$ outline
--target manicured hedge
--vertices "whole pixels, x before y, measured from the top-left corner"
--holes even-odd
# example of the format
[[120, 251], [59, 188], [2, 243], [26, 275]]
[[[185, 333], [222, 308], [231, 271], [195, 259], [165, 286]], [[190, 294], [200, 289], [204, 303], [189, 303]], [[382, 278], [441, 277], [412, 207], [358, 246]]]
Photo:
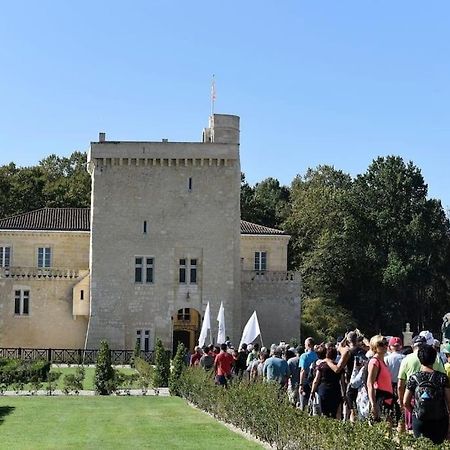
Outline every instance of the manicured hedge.
[[16, 359], [0, 359], [0, 383], [7, 385], [11, 385], [15, 383], [24, 383], [46, 381], [51, 367], [51, 363], [43, 360], [27, 361]]
[[288, 403], [285, 393], [280, 391], [278, 387], [269, 383], [236, 382], [226, 389], [215, 386], [212, 375], [198, 368], [188, 368], [182, 372], [179, 385], [180, 395], [217, 418], [241, 428], [278, 449], [291, 450], [412, 450], [450, 449], [450, 445], [446, 443], [440, 446], [435, 446], [426, 439], [414, 439], [411, 435], [405, 434], [400, 435], [391, 433], [385, 424], [370, 425], [366, 422], [359, 422], [355, 424], [319, 417], [312, 417], [294, 408]]

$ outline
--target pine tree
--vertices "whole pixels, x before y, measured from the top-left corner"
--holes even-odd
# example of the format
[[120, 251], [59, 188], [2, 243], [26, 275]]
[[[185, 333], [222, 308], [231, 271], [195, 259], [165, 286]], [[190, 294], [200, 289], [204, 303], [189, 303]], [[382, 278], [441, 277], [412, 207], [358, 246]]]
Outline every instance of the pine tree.
[[186, 350], [184, 344], [180, 342], [178, 345], [176, 354], [173, 360], [173, 366], [172, 371], [169, 378], [169, 389], [171, 395], [180, 396], [180, 379], [183, 371], [185, 367], [185, 360]]
[[155, 351], [155, 368], [153, 378], [153, 385], [155, 388], [168, 386], [168, 382], [170, 371], [170, 361], [161, 340], [158, 338], [156, 342]]
[[111, 364], [111, 358], [109, 346], [107, 341], [103, 340], [100, 344], [100, 348], [98, 354], [96, 364], [94, 381], [96, 393], [100, 395], [108, 395], [110, 394], [114, 378], [114, 370]]

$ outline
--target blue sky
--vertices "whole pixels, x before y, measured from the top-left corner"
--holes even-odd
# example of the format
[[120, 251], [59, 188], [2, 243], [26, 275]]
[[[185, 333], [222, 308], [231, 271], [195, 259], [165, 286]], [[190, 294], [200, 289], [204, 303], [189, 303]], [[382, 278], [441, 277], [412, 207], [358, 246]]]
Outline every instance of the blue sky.
[[31, 165], [50, 154], [68, 155], [75, 150], [86, 150], [99, 131], [106, 131], [108, 139], [198, 141], [210, 111], [210, 76], [216, 73], [217, 93], [216, 112], [241, 115], [241, 164], [251, 184], [271, 176], [289, 185], [295, 175], [319, 164], [330, 164], [353, 175], [364, 172], [372, 160], [380, 155], [395, 154], [412, 161], [422, 169], [431, 196], [441, 199], [444, 207], [450, 208], [449, 176], [450, 112], [450, 1], [425, 2], [416, 0], [240, 1], [92, 1], [62, 2], [41, 0], [33, 1], [3, 2], [0, 20], [0, 165], [13, 161], [20, 165]]

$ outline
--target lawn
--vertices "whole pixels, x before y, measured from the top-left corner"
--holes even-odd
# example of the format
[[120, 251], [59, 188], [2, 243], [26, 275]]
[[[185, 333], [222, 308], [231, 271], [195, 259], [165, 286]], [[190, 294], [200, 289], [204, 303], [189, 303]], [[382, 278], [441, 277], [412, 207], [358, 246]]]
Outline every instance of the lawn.
[[182, 399], [175, 397], [98, 397], [0, 397], [0, 426], [1, 448], [16, 449], [135, 449], [143, 448], [160, 449], [229, 449], [252, 449], [261, 448], [258, 444], [249, 441], [228, 429], [203, 412], [193, 409]]
[[[62, 374], [58, 380], [56, 389], [62, 390], [64, 386], [63, 380], [65, 375], [70, 374], [75, 374], [77, 366], [70, 367], [63, 367], [65, 368], [52, 367], [51, 372], [59, 372]], [[94, 383], [95, 367], [85, 367], [85, 378], [83, 382], [83, 390], [94, 390]], [[115, 370], [128, 375], [136, 373], [136, 370], [132, 368], [119, 368]], [[139, 382], [134, 382], [132, 388], [138, 389], [140, 387]], [[23, 390], [27, 391], [31, 388], [31, 384], [26, 384], [23, 389]], [[46, 385], [46, 382], [42, 382], [42, 389], [45, 389]]]
[[[94, 385], [95, 367], [85, 367], [85, 378], [83, 382], [83, 389], [88, 390], [95, 390]], [[61, 372], [61, 375], [58, 381], [57, 389], [63, 389], [63, 381], [64, 375], [69, 374], [75, 374], [76, 366], [71, 367], [59, 368], [52, 367], [51, 372]], [[119, 368], [118, 371], [128, 375], [136, 372], [136, 370], [131, 368]], [[137, 381], [134, 385], [134, 388], [139, 388], [139, 384]], [[44, 383], [43, 383], [45, 388], [45, 381]]]

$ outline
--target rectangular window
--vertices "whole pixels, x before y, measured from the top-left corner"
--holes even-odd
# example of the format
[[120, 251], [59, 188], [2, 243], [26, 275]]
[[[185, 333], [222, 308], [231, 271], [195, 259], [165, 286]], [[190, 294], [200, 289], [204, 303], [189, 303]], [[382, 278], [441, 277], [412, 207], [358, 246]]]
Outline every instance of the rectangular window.
[[146, 258], [146, 283], [153, 283], [153, 258]]
[[17, 315], [29, 315], [29, 311], [30, 291], [28, 290], [15, 290], [14, 303], [14, 314]]
[[137, 330], [136, 333], [136, 346], [140, 348], [141, 348], [141, 330]]
[[255, 252], [254, 266], [254, 270], [259, 271], [265, 271], [267, 268], [266, 264], [267, 258], [267, 254], [268, 253], [260, 251], [262, 252]]
[[147, 221], [144, 221], [143, 226], [143, 233], [146, 234], [147, 232]]
[[84, 300], [84, 290], [80, 290], [80, 300]]
[[192, 284], [196, 284], [197, 282], [197, 260], [195, 259], [191, 259], [190, 262], [190, 283]]
[[179, 262], [179, 282], [182, 283], [186, 283], [186, 259], [180, 259]]
[[38, 250], [38, 268], [50, 268], [51, 266], [51, 248], [49, 247], [39, 247]]
[[6, 268], [10, 267], [10, 263], [11, 249], [10, 247], [0, 247], [0, 267]]
[[188, 190], [191, 191], [192, 191], [192, 177], [189, 177], [188, 182]]
[[144, 283], [144, 282], [149, 284], [153, 283], [154, 279], [154, 257], [146, 257], [140, 256], [135, 258], [135, 283]]
[[143, 261], [142, 257], [136, 257], [135, 260], [135, 282], [138, 283], [142, 283], [142, 275]]

